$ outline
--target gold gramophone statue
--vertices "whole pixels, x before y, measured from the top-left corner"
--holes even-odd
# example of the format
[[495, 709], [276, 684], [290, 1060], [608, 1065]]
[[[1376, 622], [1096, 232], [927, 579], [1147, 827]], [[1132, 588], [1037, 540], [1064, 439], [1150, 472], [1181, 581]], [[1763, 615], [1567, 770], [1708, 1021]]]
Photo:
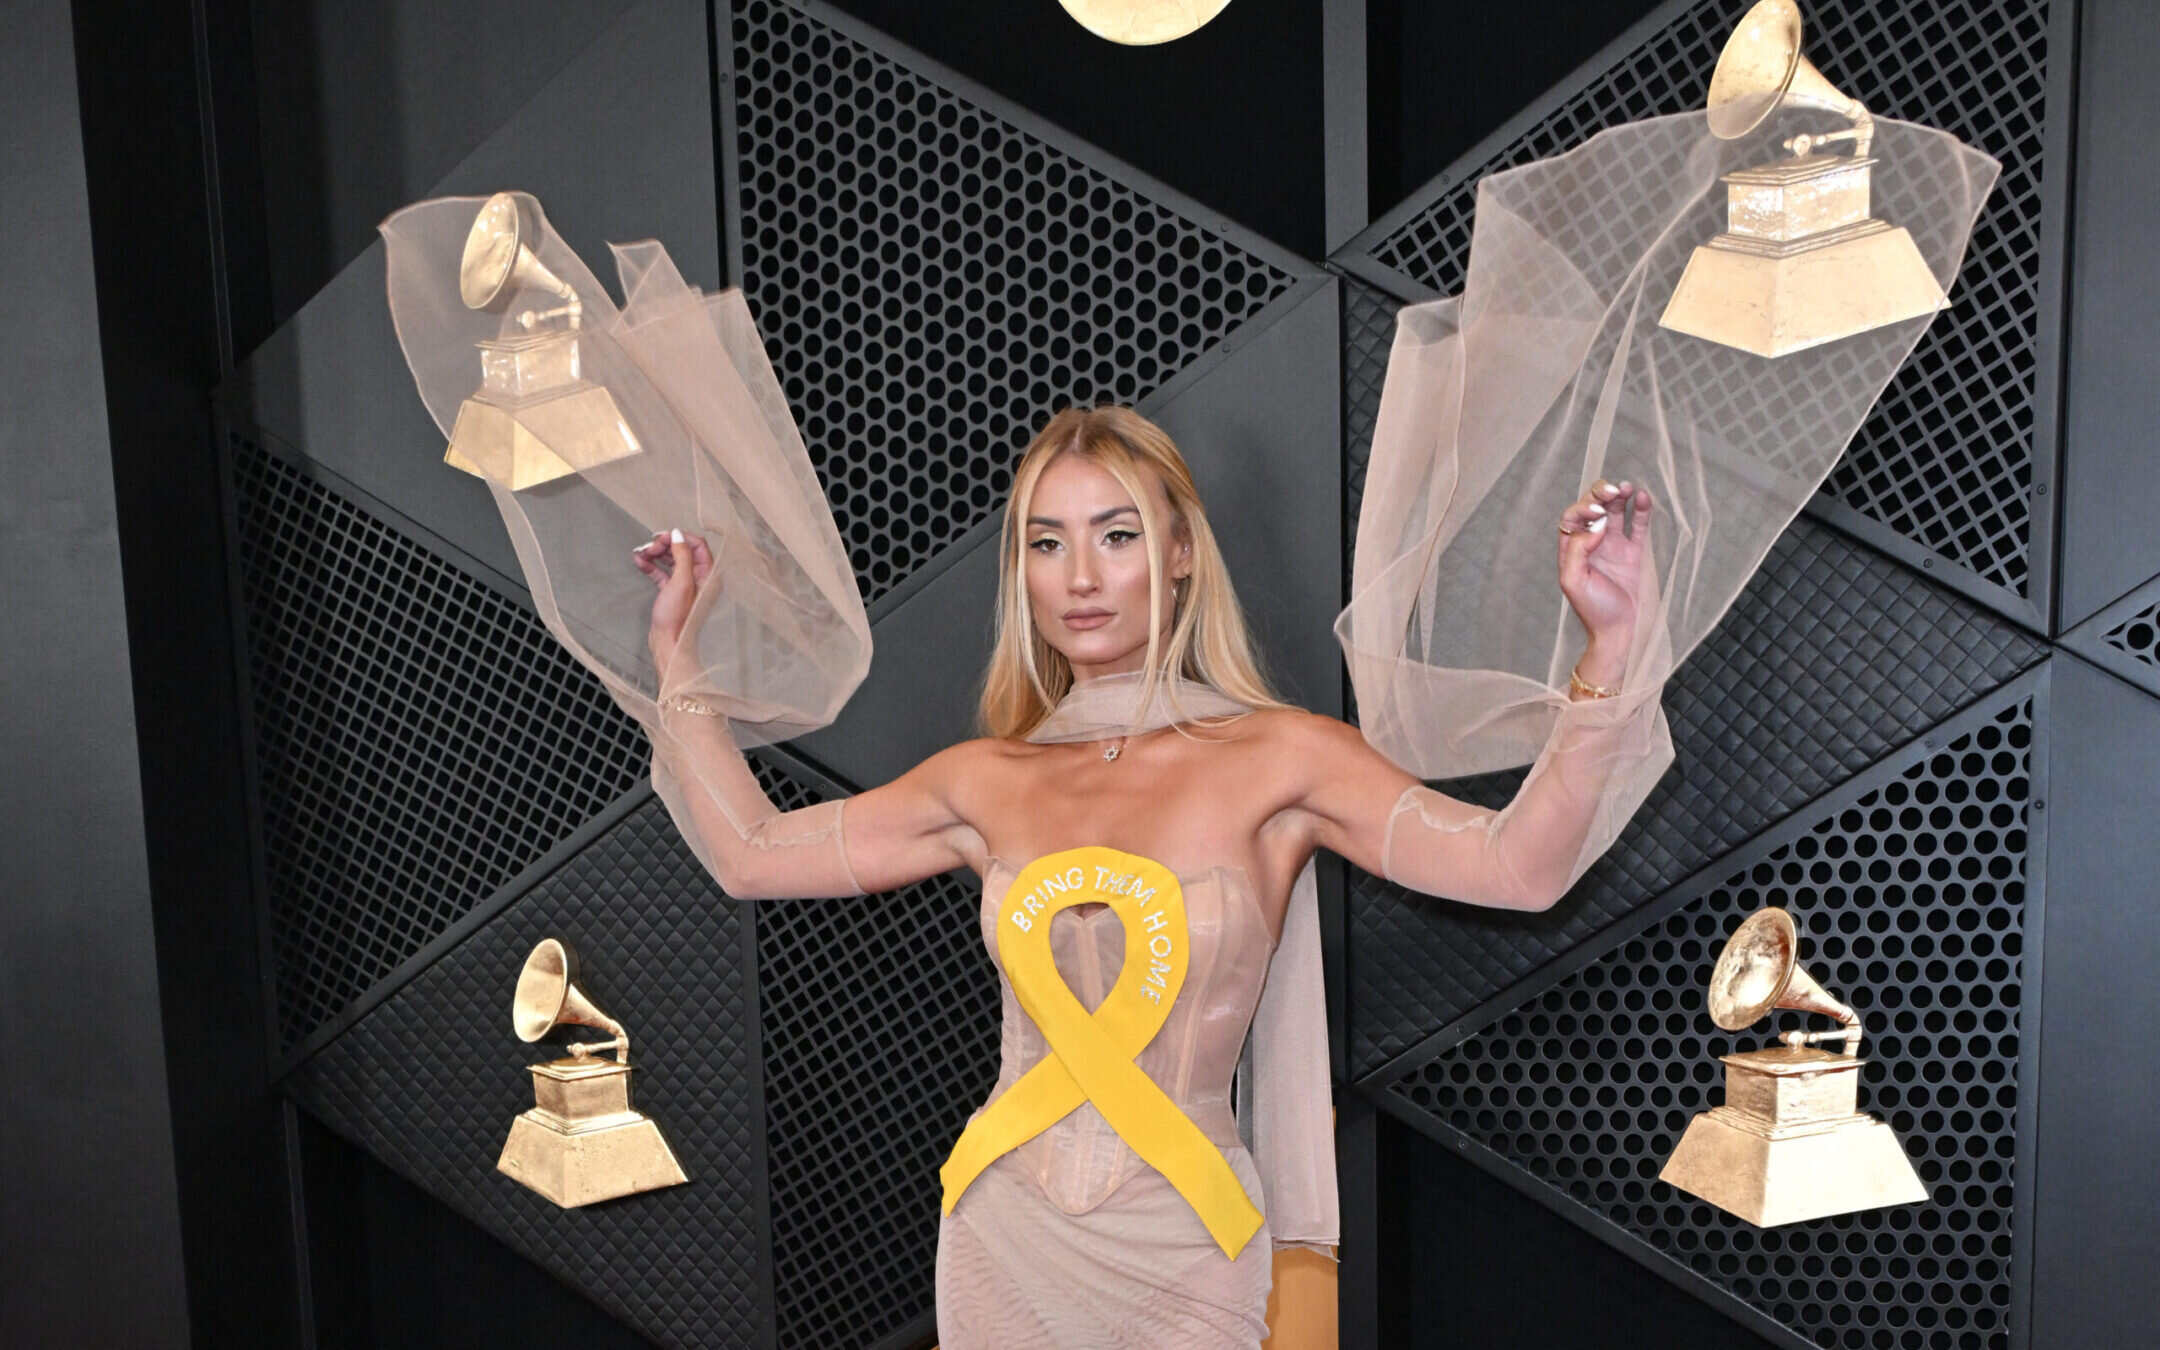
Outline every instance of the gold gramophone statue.
[[[631, 1107], [629, 1089], [629, 1038], [623, 1026], [600, 1010], [577, 982], [577, 960], [571, 948], [559, 939], [547, 938], [536, 946], [521, 971], [514, 997], [513, 1020], [519, 1038], [535, 1043], [559, 1025], [585, 1025], [611, 1032], [613, 1041], [573, 1044], [571, 1056], [531, 1066], [537, 1106], [515, 1118], [497, 1169], [566, 1209], [688, 1181], [656, 1122]], [[615, 1050], [617, 1059], [601, 1058], [599, 1051]]]
[[[1825, 992], [1797, 962], [1797, 930], [1786, 910], [1770, 906], [1747, 918], [1722, 951], [1710, 979], [1708, 1003], [1713, 1022], [1727, 1031], [1743, 1030], [1777, 1008], [1829, 1015], [1841, 1024], [1837, 1031], [1784, 1033], [1778, 1047], [1723, 1056], [1726, 1072], [1725, 1104], [1693, 1118], [1659, 1178], [1762, 1228], [1870, 1208], [1925, 1201], [1929, 1196], [1888, 1125], [1857, 1110], [1862, 1028], [1858, 1014]], [[1824, 1041], [1842, 1041], [1836, 1054], [1815, 1047]]]
[[[1660, 321], [1660, 326], [1767, 357], [1781, 356], [1942, 309], [1947, 298], [1908, 232], [1870, 216], [1873, 119], [1863, 104], [1840, 93], [1800, 54], [1802, 20], [1794, 0], [1762, 0], [1745, 15], [1725, 46], [1712, 78], [1707, 100], [1710, 128], [1719, 139], [1734, 140], [1754, 130], [1781, 105], [1828, 111], [1851, 121], [1850, 128], [1821, 135], [1797, 135], [1784, 143], [1792, 157], [1727, 174], [1728, 229], [1695, 250]], [[1820, 152], [1820, 146], [1850, 140], [1851, 156]]]
[[460, 294], [469, 309], [484, 309], [518, 287], [542, 290], [563, 302], [551, 308], [519, 313], [520, 335], [479, 341], [483, 385], [460, 407], [444, 462], [520, 490], [639, 451], [640, 445], [607, 389], [582, 378], [579, 343], [582, 307], [573, 288], [542, 263], [521, 237], [524, 228], [515, 196], [500, 192], [487, 200], [474, 222], [460, 262]]

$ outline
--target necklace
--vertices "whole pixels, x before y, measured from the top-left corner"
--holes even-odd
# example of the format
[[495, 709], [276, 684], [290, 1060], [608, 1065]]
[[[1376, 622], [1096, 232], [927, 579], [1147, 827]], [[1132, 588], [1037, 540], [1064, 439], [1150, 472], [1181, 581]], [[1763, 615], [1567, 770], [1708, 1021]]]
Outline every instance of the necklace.
[[1115, 762], [1120, 756], [1128, 740], [1128, 736], [1120, 736], [1116, 743], [1106, 748], [1103, 752], [1102, 758], [1107, 762]]

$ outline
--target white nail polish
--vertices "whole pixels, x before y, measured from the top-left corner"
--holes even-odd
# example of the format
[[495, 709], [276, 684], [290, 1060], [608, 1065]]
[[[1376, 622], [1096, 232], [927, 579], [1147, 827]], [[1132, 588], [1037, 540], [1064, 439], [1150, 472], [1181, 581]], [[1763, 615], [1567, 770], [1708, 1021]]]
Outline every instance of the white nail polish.
[[1602, 533], [1608, 523], [1608, 519], [1601, 517], [1594, 520], [1586, 527], [1589, 532], [1594, 533]]
[[1585, 508], [1586, 512], [1594, 517], [1601, 517], [1606, 516], [1607, 512], [1605, 507], [1596, 503], [1592, 503]]
[[670, 530], [670, 539], [672, 543], [677, 544], [685, 543], [685, 537], [680, 529], [678, 528]]

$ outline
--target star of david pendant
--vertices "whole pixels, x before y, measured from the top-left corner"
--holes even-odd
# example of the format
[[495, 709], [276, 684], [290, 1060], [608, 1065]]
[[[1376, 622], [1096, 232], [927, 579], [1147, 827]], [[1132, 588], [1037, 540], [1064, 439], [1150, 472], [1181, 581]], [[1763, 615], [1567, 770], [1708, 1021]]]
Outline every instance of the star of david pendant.
[[1118, 759], [1123, 747], [1122, 742], [1107, 747], [1103, 753], [1103, 758], [1107, 763]]

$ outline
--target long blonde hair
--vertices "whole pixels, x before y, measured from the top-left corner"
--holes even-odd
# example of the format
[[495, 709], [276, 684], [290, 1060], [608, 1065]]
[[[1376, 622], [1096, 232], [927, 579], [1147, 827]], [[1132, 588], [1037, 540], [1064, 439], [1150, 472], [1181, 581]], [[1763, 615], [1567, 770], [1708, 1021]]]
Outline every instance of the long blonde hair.
[[[1149, 638], [1139, 708], [1149, 707], [1167, 672], [1208, 685], [1251, 708], [1283, 707], [1259, 668], [1245, 620], [1189, 469], [1172, 440], [1156, 425], [1128, 407], [1106, 406], [1090, 409], [1067, 408], [1054, 415], [1028, 446], [1017, 467], [1002, 531], [997, 637], [981, 697], [979, 719], [985, 735], [1022, 739], [1048, 716], [1075, 682], [1070, 664], [1035, 628], [1026, 580], [1026, 525], [1035, 486], [1049, 464], [1063, 454], [1077, 455], [1106, 470], [1133, 496], [1150, 549]], [[1193, 566], [1180, 596], [1174, 596], [1170, 633], [1163, 637], [1165, 590], [1158, 540], [1189, 542]], [[1166, 489], [1174, 519], [1161, 522], [1156, 480]]]

